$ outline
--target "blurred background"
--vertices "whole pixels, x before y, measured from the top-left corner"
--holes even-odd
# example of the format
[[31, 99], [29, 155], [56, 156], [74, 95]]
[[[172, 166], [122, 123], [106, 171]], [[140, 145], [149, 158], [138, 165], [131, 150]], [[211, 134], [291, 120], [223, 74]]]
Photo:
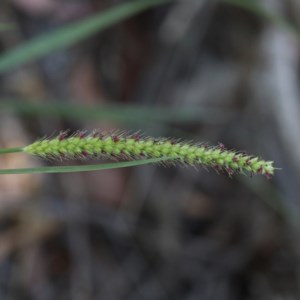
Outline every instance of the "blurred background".
[[[300, 93], [300, 50], [299, 35], [300, 5], [298, 0], [184, 0], [180, 1], [154, 0], [125, 1], [120, 0], [12, 0], [0, 2], [0, 148], [22, 146], [65, 129], [119, 129], [134, 132], [139, 130], [147, 135], [173, 137], [216, 144], [221, 141], [227, 148], [243, 150], [273, 161], [281, 170], [269, 181], [262, 177], [251, 178], [239, 175], [232, 178], [199, 168], [147, 166], [84, 173], [32, 175], [0, 175], [0, 300], [46, 299], [96, 299], [115, 300], [122, 299], [283, 300], [299, 299], [300, 269], [299, 217], [300, 205]], [[1, 169], [60, 164], [33, 159], [23, 154], [11, 154], [0, 156]]]

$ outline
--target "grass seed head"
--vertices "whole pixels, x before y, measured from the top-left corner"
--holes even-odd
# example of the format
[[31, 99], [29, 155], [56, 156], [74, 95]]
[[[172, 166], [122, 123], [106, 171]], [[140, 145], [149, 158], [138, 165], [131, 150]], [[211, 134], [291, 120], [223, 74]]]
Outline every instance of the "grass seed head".
[[251, 176], [255, 174], [261, 174], [265, 176], [269, 179], [274, 173], [275, 169], [272, 161], [266, 161], [245, 153], [226, 149], [224, 144], [220, 143], [215, 147], [211, 147], [207, 144], [198, 144], [190, 142], [176, 141], [174, 139], [162, 138], [143, 137], [138, 134], [127, 134], [123, 132], [119, 134], [115, 132], [111, 133], [104, 133], [96, 131], [89, 133], [83, 131], [79, 131], [74, 134], [69, 136], [67, 132], [62, 132], [55, 138], [39, 140], [23, 148], [24, 152], [47, 159], [84, 159], [107, 158], [123, 160], [126, 159], [133, 160], [149, 158], [166, 158], [166, 163], [174, 164], [175, 162], [193, 166], [201, 165], [206, 168], [209, 167], [215, 169], [218, 173], [223, 172], [231, 176], [236, 173], [243, 173], [247, 172]]

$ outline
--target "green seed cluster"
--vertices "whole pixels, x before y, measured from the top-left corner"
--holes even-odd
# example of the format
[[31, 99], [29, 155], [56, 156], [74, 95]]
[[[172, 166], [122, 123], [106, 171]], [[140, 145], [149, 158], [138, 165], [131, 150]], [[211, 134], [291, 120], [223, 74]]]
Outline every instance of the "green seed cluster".
[[67, 137], [64, 133], [53, 139], [43, 139], [23, 148], [23, 151], [29, 154], [36, 155], [42, 158], [65, 159], [100, 158], [106, 157], [120, 159], [162, 158], [163, 156], [170, 159], [167, 161], [184, 163], [190, 165], [200, 165], [213, 168], [217, 171], [224, 171], [230, 175], [239, 172], [247, 171], [251, 174], [262, 174], [269, 178], [274, 172], [273, 162], [269, 161], [265, 161], [253, 156], [225, 149], [223, 145], [219, 145], [215, 147], [208, 147], [204, 145], [198, 145], [185, 142], [175, 142], [169, 139], [140, 138], [135, 135], [109, 134], [92, 133], [88, 135], [79, 132], [72, 136]]

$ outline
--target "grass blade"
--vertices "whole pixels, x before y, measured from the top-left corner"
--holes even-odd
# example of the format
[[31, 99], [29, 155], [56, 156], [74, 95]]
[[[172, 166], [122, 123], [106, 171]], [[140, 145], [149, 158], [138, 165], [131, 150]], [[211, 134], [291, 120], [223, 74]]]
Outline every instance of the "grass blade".
[[106, 170], [120, 168], [130, 167], [160, 162], [168, 160], [170, 158], [157, 158], [153, 159], [147, 159], [143, 160], [131, 161], [112, 163], [97, 164], [89, 165], [64, 166], [37, 167], [33, 168], [8, 169], [4, 169], [0, 170], [0, 174], [33, 174], [56, 173], [61, 173], [84, 172], [91, 171]]
[[89, 18], [77, 22], [73, 24], [70, 24], [46, 34], [33, 39], [13, 50], [8, 51], [0, 57], [0, 73], [10, 70], [12, 68], [41, 57], [58, 49], [72, 45], [76, 43], [121, 21], [129, 18], [141, 12], [151, 8], [172, 1], [170, 0], [135, 0], [114, 7]]
[[173, 107], [169, 108], [121, 105], [109, 106], [87, 106], [77, 105], [61, 102], [63, 101], [58, 102], [36, 103], [25, 101], [2, 100], [0, 103], [0, 110], [8, 110], [25, 115], [51, 116], [60, 117], [73, 120], [114, 120], [132, 124], [157, 122], [164, 124], [171, 122], [189, 123], [194, 122], [200, 122], [210, 124], [220, 124], [226, 122], [235, 112], [223, 109], [212, 109], [197, 107]]

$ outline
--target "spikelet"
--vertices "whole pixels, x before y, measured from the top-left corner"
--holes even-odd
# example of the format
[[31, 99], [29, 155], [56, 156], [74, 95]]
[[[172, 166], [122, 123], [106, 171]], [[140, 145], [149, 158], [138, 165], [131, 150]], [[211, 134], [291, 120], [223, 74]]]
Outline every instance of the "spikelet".
[[107, 158], [124, 160], [125, 159], [133, 160], [149, 158], [168, 158], [167, 162], [174, 163], [182, 163], [193, 166], [201, 165], [205, 167], [211, 167], [218, 172], [225, 172], [230, 176], [236, 173], [243, 173], [248, 172], [251, 176], [254, 174], [260, 174], [264, 175], [269, 179], [274, 173], [273, 161], [265, 161], [257, 157], [240, 152], [227, 150], [223, 144], [213, 147], [209, 147], [203, 144], [197, 144], [189, 142], [177, 141], [166, 138], [161, 138], [143, 137], [138, 134], [131, 134], [114, 132], [104, 133], [96, 131], [89, 133], [79, 131], [70, 136], [66, 132], [62, 132], [56, 137], [51, 139], [47, 138], [37, 141], [23, 148], [23, 151], [29, 154], [38, 156], [45, 159], [84, 159]]

